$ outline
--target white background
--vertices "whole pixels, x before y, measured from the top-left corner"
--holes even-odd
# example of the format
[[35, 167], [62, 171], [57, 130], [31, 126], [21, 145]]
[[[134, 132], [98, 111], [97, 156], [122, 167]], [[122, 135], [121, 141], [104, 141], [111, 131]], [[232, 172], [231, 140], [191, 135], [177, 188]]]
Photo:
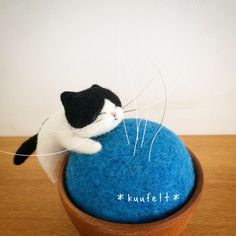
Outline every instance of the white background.
[[[148, 87], [139, 99], [138, 104], [139, 109], [152, 101], [163, 95], [163, 89], [160, 78], [151, 63], [158, 67], [165, 81], [168, 92], [168, 106], [164, 124], [179, 134], [231, 134], [236, 133], [236, 1], [231, 0], [213, 1], [151, 1], [147, 0], [137, 1], [128, 0], [124, 1], [94, 1], [22, 0], [0, 0], [0, 135], [30, 135], [36, 133], [42, 121], [60, 108], [60, 93], [65, 90], [79, 91], [95, 83], [111, 88], [120, 95], [124, 104], [128, 101], [154, 76], [156, 80]], [[148, 117], [153, 120], [160, 121], [163, 104], [162, 100], [150, 109]], [[139, 110], [139, 116], [145, 117], [144, 111]], [[130, 108], [136, 107], [135, 102]]]

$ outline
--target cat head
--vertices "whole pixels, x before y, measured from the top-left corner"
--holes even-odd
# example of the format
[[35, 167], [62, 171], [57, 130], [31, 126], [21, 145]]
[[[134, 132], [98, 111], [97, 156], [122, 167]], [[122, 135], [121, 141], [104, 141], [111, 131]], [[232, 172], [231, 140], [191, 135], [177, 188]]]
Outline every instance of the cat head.
[[66, 118], [68, 122], [78, 133], [80, 135], [84, 137], [94, 137], [105, 133], [110, 131], [116, 127], [122, 120], [124, 116], [123, 110], [121, 104], [119, 97], [110, 90], [102, 87], [98, 85], [93, 85], [88, 89], [78, 92], [72, 92], [66, 91], [61, 94], [61, 100], [64, 107], [65, 113]]

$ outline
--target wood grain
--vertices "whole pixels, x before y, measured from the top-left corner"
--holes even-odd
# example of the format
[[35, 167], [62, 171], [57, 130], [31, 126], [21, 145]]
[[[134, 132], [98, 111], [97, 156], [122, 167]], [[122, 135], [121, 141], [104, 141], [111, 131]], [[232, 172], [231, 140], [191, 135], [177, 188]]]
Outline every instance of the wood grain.
[[[12, 163], [12, 155], [0, 154], [0, 235], [8, 236], [23, 235], [29, 236], [44, 235], [56, 235], [61, 236], [66, 235], [79, 235], [72, 224], [69, 220], [63, 208], [58, 195], [56, 186], [50, 183], [34, 157], [30, 157], [28, 161], [22, 166], [14, 166]], [[227, 236], [236, 236], [236, 136], [180, 136], [184, 142], [196, 155], [201, 162], [205, 177], [205, 183], [203, 195], [199, 206], [195, 215], [185, 231], [182, 235], [185, 236]], [[20, 144], [26, 138], [20, 137], [0, 137], [0, 149], [14, 152]]]

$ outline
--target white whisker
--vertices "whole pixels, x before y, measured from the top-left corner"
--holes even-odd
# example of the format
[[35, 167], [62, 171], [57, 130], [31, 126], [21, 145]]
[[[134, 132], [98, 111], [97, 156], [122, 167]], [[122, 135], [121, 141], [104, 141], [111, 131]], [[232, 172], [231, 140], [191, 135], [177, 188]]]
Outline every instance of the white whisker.
[[[161, 97], [160, 95], [157, 99], [157, 101], [148, 105], [143, 107], [139, 107], [138, 110], [149, 110], [149, 108], [150, 108], [157, 105], [158, 103], [162, 102], [165, 98], [163, 95]], [[169, 95], [175, 91], [176, 91], [177, 87], [177, 86], [173, 88], [170, 90], [171, 91], [166, 94]], [[132, 108], [134, 109], [130, 109], [123, 112], [125, 113], [129, 113], [132, 112], [136, 110], [136, 108]]]
[[[138, 141], [139, 132], [138, 121], [138, 113], [137, 98], [137, 94], [135, 97], [135, 87], [133, 79], [134, 74], [134, 70], [131, 75], [128, 64], [126, 60], [124, 59], [126, 58], [123, 58], [127, 68], [128, 68], [130, 81], [131, 83], [133, 93], [134, 97], [134, 98], [131, 100], [135, 102], [136, 110], [136, 138], [134, 148], [133, 156], [135, 156], [137, 143]], [[122, 108], [124, 109], [127, 105], [127, 104]], [[129, 103], [131, 103], [130, 101]], [[139, 94], [138, 95], [139, 97]]]
[[[145, 117], [145, 123], [143, 132], [141, 144], [141, 149], [143, 146], [145, 137], [147, 126], [148, 118], [150, 110], [150, 106], [147, 110]], [[149, 98], [148, 102], [150, 100]]]
[[[150, 108], [149, 106], [145, 115], [145, 123], [142, 137], [141, 144], [141, 148], [142, 148], [144, 143], [145, 137], [147, 126], [148, 118], [150, 110]], [[152, 100], [151, 94], [150, 92], [148, 101]]]
[[[125, 121], [125, 117], [124, 117], [122, 121], [124, 128], [125, 134], [127, 141], [128, 145], [130, 145], [129, 135], [128, 134], [126, 125]], [[121, 90], [122, 86], [122, 80], [119, 80], [119, 90]], [[121, 63], [121, 57], [119, 54], [119, 67]], [[125, 115], [125, 111], [124, 114]]]
[[123, 119], [123, 123], [126, 137], [128, 143], [130, 146], [130, 142], [129, 137], [127, 131], [126, 124], [125, 123], [125, 119]]
[[153, 145], [154, 142], [156, 138], [158, 133], [160, 132], [163, 127], [163, 121], [165, 116], [167, 105], [167, 90], [166, 85], [161, 73], [157, 67], [152, 63], [154, 62], [151, 62], [153, 66], [156, 70], [160, 76], [160, 78], [163, 84], [165, 96], [165, 100], [164, 109], [160, 123], [160, 125], [158, 129], [157, 130], [154, 135], [149, 142], [149, 144], [151, 140], [150, 150], [149, 148], [149, 151], [148, 160], [150, 163], [152, 149]]
[[144, 91], [148, 86], [154, 79], [154, 78], [150, 80], [141, 90], [142, 91], [139, 91], [138, 95], [137, 93], [135, 97], [124, 106], [123, 105], [123, 110], [125, 108], [139, 97]]
[[136, 129], [137, 127], [136, 134], [136, 138], [133, 152], [133, 156], [135, 156], [137, 147], [137, 145], [139, 138], [139, 129], [141, 121], [141, 119], [136, 119], [136, 126], [137, 124]]
[[148, 114], [146, 116], [144, 128], [143, 135], [142, 136], [141, 147], [142, 149], [145, 137], [146, 132], [147, 122], [148, 121], [147, 118], [149, 114], [149, 110], [148, 109]]
[[[137, 97], [137, 95], [134, 100], [136, 108], [135, 112], [136, 114], [136, 136], [134, 148], [133, 152], [133, 156], [135, 156], [136, 152], [136, 149], [139, 138], [139, 125], [138, 112]], [[133, 79], [133, 77], [132, 75], [131, 79], [133, 94], [135, 94], [135, 87]]]
[[133, 109], [132, 109], [124, 111], [124, 113], [127, 113], [138, 110], [135, 108]]

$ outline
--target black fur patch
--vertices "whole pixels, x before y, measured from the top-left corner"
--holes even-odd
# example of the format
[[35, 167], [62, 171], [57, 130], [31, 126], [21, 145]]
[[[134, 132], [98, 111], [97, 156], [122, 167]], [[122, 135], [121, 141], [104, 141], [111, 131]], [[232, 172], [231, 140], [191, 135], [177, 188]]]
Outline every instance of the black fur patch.
[[121, 107], [121, 102], [117, 95], [113, 93], [113, 92], [98, 85], [94, 85], [88, 89], [84, 90], [80, 92], [72, 92], [66, 91], [61, 94], [61, 100], [64, 107], [65, 113], [67, 120], [72, 127], [77, 128], [82, 128], [92, 123], [97, 117], [101, 111], [104, 105], [104, 100], [107, 99], [109, 100], [117, 106]]
[[[22, 144], [17, 151], [14, 157], [14, 161], [13, 161], [15, 165], [19, 165], [23, 163], [28, 157], [30, 155], [35, 151], [37, 144], [37, 134], [31, 137]], [[22, 155], [24, 156], [21, 156]]]

